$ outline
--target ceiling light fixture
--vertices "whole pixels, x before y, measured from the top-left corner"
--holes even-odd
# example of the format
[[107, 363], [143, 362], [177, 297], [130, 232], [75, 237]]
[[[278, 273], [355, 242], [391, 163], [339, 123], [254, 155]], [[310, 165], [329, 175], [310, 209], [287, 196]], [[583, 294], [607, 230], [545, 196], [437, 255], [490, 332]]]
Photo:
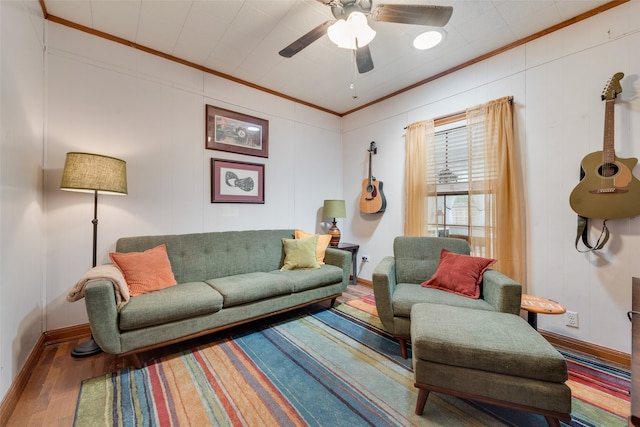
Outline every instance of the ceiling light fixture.
[[444, 30], [440, 29], [441, 30], [431, 30], [418, 34], [413, 41], [413, 45], [416, 49], [421, 50], [425, 50], [430, 49], [442, 43], [445, 37], [446, 33]]
[[376, 34], [374, 30], [369, 27], [366, 16], [360, 12], [352, 12], [348, 17], [346, 21], [344, 19], [340, 19], [326, 30], [330, 40], [339, 47], [353, 50], [367, 45], [372, 41]]

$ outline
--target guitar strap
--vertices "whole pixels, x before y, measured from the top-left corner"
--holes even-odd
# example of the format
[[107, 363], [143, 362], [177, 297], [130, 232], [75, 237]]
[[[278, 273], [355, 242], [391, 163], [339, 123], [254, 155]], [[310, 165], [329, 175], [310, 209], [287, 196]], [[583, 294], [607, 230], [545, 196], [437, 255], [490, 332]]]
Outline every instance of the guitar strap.
[[[589, 233], [588, 218], [578, 215], [577, 228], [577, 232], [575, 242], [575, 247], [578, 252], [584, 253], [601, 250], [608, 241], [610, 233], [606, 224], [607, 220], [605, 219], [603, 223], [603, 228], [599, 237], [594, 245], [591, 245], [588, 240]], [[579, 249], [578, 245], [581, 239], [584, 245], [588, 249], [584, 250]], [[580, 181], [585, 177], [585, 173], [582, 167], [580, 167]]]
[[[594, 245], [591, 245], [588, 240], [589, 229], [588, 224], [588, 218], [578, 215], [578, 219], [577, 232], [575, 243], [576, 251], [583, 253], [600, 250], [604, 247], [608, 240], [610, 234], [606, 222], [609, 221], [605, 219], [603, 223], [603, 227], [600, 235]], [[582, 250], [577, 247], [581, 239], [583, 243], [588, 249], [586, 250]]]

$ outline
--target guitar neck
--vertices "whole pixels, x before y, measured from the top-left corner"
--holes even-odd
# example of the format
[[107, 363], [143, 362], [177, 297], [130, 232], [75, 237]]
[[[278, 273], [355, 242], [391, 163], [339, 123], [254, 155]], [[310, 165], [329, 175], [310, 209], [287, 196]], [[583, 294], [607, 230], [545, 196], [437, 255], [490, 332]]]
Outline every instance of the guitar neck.
[[603, 144], [603, 163], [607, 164], [611, 164], [615, 162], [614, 135], [614, 106], [615, 98], [611, 99], [607, 99], [605, 102], [604, 131]]

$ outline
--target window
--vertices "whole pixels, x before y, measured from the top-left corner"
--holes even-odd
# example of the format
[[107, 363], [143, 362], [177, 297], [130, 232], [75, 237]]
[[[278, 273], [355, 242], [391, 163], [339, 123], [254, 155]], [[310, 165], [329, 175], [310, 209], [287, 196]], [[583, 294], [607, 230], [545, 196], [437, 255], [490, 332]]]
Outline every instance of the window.
[[[463, 238], [471, 243], [476, 254], [482, 256], [486, 255], [485, 245], [486, 229], [490, 216], [484, 215], [491, 201], [491, 194], [486, 194], [485, 186], [479, 184], [487, 179], [487, 169], [484, 160], [484, 139], [479, 134], [470, 139], [466, 119], [464, 119], [435, 126], [435, 134], [433, 155], [428, 161], [435, 166], [428, 169], [427, 180], [428, 187], [435, 188], [435, 194], [428, 195], [427, 227], [429, 234], [434, 236]], [[474, 158], [470, 161], [472, 154]]]

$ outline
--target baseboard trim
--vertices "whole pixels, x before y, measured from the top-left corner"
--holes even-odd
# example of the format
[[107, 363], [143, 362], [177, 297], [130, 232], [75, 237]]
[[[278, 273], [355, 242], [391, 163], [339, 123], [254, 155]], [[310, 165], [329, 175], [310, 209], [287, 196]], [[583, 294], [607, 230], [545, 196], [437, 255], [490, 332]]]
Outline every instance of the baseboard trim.
[[371, 288], [373, 289], [373, 285], [372, 281], [369, 281], [364, 279], [358, 278], [356, 283], [366, 287]]
[[569, 350], [580, 352], [603, 360], [607, 362], [619, 365], [629, 370], [631, 366], [631, 355], [626, 353], [582, 341], [569, 337], [542, 330], [537, 330], [546, 340], [552, 344], [566, 348]]
[[0, 405], [0, 426], [6, 426], [20, 397], [25, 389], [27, 385], [34, 368], [40, 359], [45, 346], [45, 335], [42, 334], [34, 346], [34, 347], [26, 361], [25, 364], [13, 381]]
[[4, 398], [0, 404], [0, 426], [8, 425], [8, 421], [11, 416], [16, 405], [27, 385], [31, 375], [37, 365], [46, 346], [60, 343], [91, 336], [91, 331], [89, 323], [63, 328], [57, 329], [45, 332], [40, 336], [27, 360], [17, 376], [13, 381]]
[[91, 336], [91, 332], [90, 325], [87, 323], [48, 331], [43, 334], [44, 338], [44, 345], [50, 345], [82, 338]]

